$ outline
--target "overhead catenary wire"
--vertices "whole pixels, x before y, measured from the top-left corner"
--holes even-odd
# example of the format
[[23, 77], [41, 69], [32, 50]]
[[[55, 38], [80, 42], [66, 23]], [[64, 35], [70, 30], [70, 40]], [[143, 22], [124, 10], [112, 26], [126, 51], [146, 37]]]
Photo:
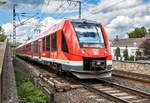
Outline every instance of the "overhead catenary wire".
[[[54, 12], [56, 13], [57, 12], [59, 12], [59, 11], [63, 6], [64, 4], [65, 6], [66, 1], [62, 1], [64, 2], [62, 3], [61, 4]], [[59, 14], [55, 16], [55, 18], [60, 14], [58, 13]], [[65, 7], [63, 10], [64, 12]]]
[[[58, 13], [55, 17], [56, 18], [60, 17], [62, 15], [64, 15], [62, 14], [66, 11], [67, 7], [68, 9], [69, 7], [71, 4], [72, 3], [69, 4], [68, 2], [68, 6], [65, 8], [63, 8], [62, 12]], [[62, 7], [63, 7], [63, 6], [62, 5]]]
[[61, 15], [63, 15], [65, 11], [69, 8], [69, 6], [73, 3], [75, 5], [69, 10], [73, 10], [75, 8], [73, 7], [77, 7], [76, 6], [78, 2], [74, 1], [76, 2], [73, 2], [68, 1], [68, 7], [64, 8], [61, 13], [60, 13], [54, 18], [59, 18], [64, 17]]
[[112, 7], [118, 4], [119, 4], [125, 0], [121, 0], [121, 1], [115, 3], [100, 10], [95, 12], [89, 12], [90, 15], [87, 16], [88, 18], [94, 16], [94, 15], [99, 13], [100, 12], [104, 10]]

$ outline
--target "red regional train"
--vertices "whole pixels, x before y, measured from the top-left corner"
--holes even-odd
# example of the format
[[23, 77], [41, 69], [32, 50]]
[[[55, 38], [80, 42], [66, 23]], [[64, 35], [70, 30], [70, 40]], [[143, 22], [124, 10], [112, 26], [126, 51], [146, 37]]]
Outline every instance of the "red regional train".
[[111, 77], [112, 69], [112, 56], [111, 54], [107, 35], [104, 28], [102, 24], [97, 22], [83, 19], [73, 19], [71, 20], [64, 20], [60, 23], [56, 25], [55, 25], [37, 37], [21, 45], [16, 48], [16, 55], [19, 56], [31, 59], [35, 61], [43, 63], [56, 68], [56, 71], [61, 72], [69, 72], [81, 79], [94, 78], [100, 78]]

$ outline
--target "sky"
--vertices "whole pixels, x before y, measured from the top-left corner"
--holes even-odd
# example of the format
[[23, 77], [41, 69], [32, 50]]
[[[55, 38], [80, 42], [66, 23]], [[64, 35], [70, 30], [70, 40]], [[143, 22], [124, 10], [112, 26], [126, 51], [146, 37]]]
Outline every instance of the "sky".
[[[27, 38], [29, 36], [35, 37], [38, 33], [34, 30], [40, 30], [42, 33], [53, 25], [58, 23], [62, 21], [64, 19], [77, 19], [78, 17], [78, 3], [74, 2], [67, 2], [67, 0], [0, 0], [1, 1], [6, 1], [7, 3], [3, 5], [0, 5], [0, 25], [5, 31], [9, 38], [10, 33], [12, 35], [13, 28], [12, 23], [12, 14], [13, 4], [17, 4], [16, 9], [17, 17], [16, 15], [17, 31], [17, 41], [20, 42], [24, 42]], [[93, 20], [99, 22], [101, 22], [104, 26], [106, 30], [109, 40], [113, 40], [116, 36], [117, 35], [121, 38], [128, 38], [127, 33], [133, 31], [136, 27], [140, 27], [145, 26], [146, 28], [150, 28], [150, 0], [80, 0], [82, 3], [82, 13], [81, 17], [84, 19]], [[20, 25], [20, 22], [24, 22], [24, 25]], [[27, 14], [22, 14], [22, 13], [26, 13]]]

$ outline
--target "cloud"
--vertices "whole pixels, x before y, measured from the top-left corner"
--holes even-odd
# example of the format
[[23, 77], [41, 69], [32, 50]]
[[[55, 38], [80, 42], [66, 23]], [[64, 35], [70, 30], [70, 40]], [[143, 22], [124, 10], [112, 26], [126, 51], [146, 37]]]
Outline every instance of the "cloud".
[[112, 20], [110, 24], [107, 25], [108, 28], [112, 28], [123, 27], [129, 26], [129, 24], [132, 24], [132, 20], [127, 16], [117, 16], [116, 18]]
[[106, 31], [108, 34], [108, 38], [110, 39], [114, 39], [114, 36], [117, 35], [122, 38], [126, 37], [127, 33], [133, 30], [134, 28], [144, 26], [148, 28], [149, 26], [150, 28], [150, 15], [149, 17], [150, 9], [150, 2], [144, 3], [143, 0], [107, 0], [101, 0], [99, 3], [93, 6], [88, 8], [88, 10], [82, 13], [82, 18], [90, 19], [91, 20], [95, 20], [102, 23], [106, 29]]
[[45, 0], [43, 4], [41, 6], [41, 11], [45, 13], [66, 13], [77, 12], [78, 10], [78, 3], [74, 2], [70, 2], [66, 0], [63, 1], [59, 0], [53, 1], [55, 0], [50, 1], [52, 0]]
[[64, 19], [55, 19], [51, 17], [49, 17], [45, 18], [42, 22], [41, 20], [41, 28], [40, 28], [43, 33], [46, 29], [47, 30], [54, 25], [59, 23]]
[[3, 10], [11, 11], [13, 7], [14, 4], [17, 4], [17, 6], [22, 7], [23, 6], [29, 9], [33, 9], [38, 7], [45, 1], [43, 0], [5, 0], [7, 3], [3, 5], [0, 6], [0, 8], [5, 9]]
[[[25, 22], [25, 25], [23, 25], [17, 26], [16, 31], [16, 37], [18, 38], [17, 41], [18, 42], [24, 42], [24, 39], [27, 39], [27, 37], [32, 35], [33, 33], [33, 29], [38, 23], [38, 21], [36, 19], [32, 18], [29, 20], [27, 21], [29, 22]], [[6, 36], [7, 34], [9, 38], [9, 35], [13, 35], [13, 24], [11, 23], [6, 23], [8, 24], [3, 24], [2, 27], [3, 28], [5, 33], [6, 33]], [[24, 20], [21, 20], [21, 22], [24, 21], [26, 21], [26, 19], [22, 19]], [[19, 25], [19, 22], [16, 22], [16, 25]]]
[[[150, 28], [150, 15], [149, 17], [150, 9], [150, 2], [144, 3], [143, 0], [100, 0], [100, 2], [96, 4], [89, 4], [85, 2], [83, 2], [82, 7], [83, 5], [82, 12], [82, 18], [88, 19], [91, 20], [95, 20], [102, 23], [103, 24], [105, 28], [107, 33], [108, 33], [108, 37], [111, 41], [112, 38], [113, 40], [115, 35], [120, 35], [118, 36], [122, 38], [126, 37], [127, 33], [132, 31], [134, 28], [144, 26], [148, 28], [149, 26]], [[78, 12], [78, 5], [76, 4], [70, 4], [66, 1], [61, 2], [56, 0], [57, 1], [51, 0], [7, 0], [8, 2], [8, 4], [3, 6], [4, 7], [9, 8], [11, 4], [15, 1], [19, 4], [24, 6], [30, 9], [31, 8], [32, 9], [35, 7], [40, 8], [42, 12], [50, 14], [57, 13], [67, 13]], [[26, 31], [30, 31], [30, 32], [36, 28], [37, 24], [40, 24], [41, 33], [42, 32], [46, 30], [54, 24], [61, 21], [62, 20], [55, 19], [51, 17], [45, 17], [44, 20], [39, 23], [37, 19], [34, 19], [29, 22], [28, 25], [24, 25], [23, 27], [19, 27], [18, 31], [16, 32], [21, 33], [23, 33], [20, 31], [24, 29], [22, 28], [28, 28]], [[78, 15], [73, 16], [71, 15], [70, 14], [70, 18], [78, 18]], [[5, 29], [7, 27], [6, 25]], [[29, 29], [29, 28], [31, 28], [33, 29]], [[10, 30], [8, 29], [7, 29], [8, 31]], [[6, 24], [9, 25], [11, 24]]]
[[13, 25], [11, 23], [7, 23], [7, 24], [2, 25], [2, 29], [3, 28], [5, 33], [8, 35], [12, 34], [13, 29]]
[[[26, 41], [29, 35], [30, 36], [35, 37], [39, 34], [36, 32], [35, 33], [35, 29], [40, 29], [41, 31], [41, 33], [47, 30], [54, 25], [61, 22], [63, 20], [61, 19], [55, 19], [51, 17], [48, 17], [43, 20], [44, 21], [39, 22], [37, 19], [33, 18], [32, 18], [26, 22], [24, 23], [26, 24], [17, 27], [16, 30], [16, 36], [17, 42], [21, 42], [22, 43]], [[3, 24], [2, 27], [7, 35], [13, 34], [13, 24], [11, 23], [6, 23], [8, 24]], [[24, 20], [21, 20], [21, 22], [26, 21], [26, 19], [22, 19]], [[19, 22], [15, 23], [18, 25], [19, 25]]]
[[33, 10], [34, 9], [39, 9], [42, 11], [40, 12], [47, 13], [67, 13], [78, 12], [78, 3], [76, 2], [71, 2], [67, 0], [62, 0], [64, 1], [60, 0], [6, 0], [7, 3], [4, 5], [0, 6], [1, 9], [2, 7], [2, 9], [11, 11], [13, 7], [14, 4], [17, 4], [17, 8], [24, 7], [24, 8]]

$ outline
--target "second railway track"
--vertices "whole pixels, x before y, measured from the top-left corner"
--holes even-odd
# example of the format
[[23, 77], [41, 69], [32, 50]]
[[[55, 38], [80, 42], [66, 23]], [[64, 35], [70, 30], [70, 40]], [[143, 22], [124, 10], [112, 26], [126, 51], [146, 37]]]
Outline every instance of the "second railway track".
[[146, 75], [137, 73], [129, 72], [117, 70], [113, 70], [113, 72], [112, 76], [116, 78], [120, 78], [129, 80], [142, 83], [143, 84], [145, 84], [150, 85], [150, 75]]

